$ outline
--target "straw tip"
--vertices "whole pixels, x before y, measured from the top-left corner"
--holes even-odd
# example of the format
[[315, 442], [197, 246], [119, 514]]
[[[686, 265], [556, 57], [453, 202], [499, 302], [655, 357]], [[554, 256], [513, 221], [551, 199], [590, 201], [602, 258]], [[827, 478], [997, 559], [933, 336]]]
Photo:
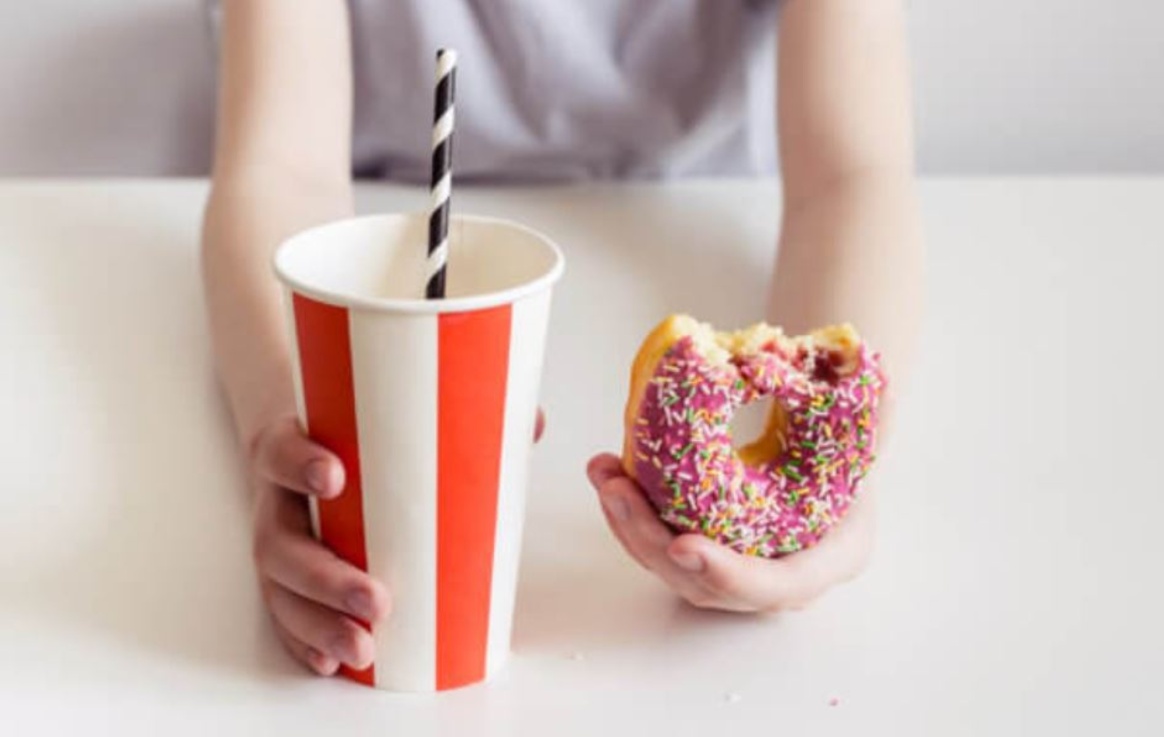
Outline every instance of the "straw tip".
[[437, 60], [444, 60], [450, 63], [456, 63], [457, 59], [457, 52], [455, 49], [442, 47], [437, 52]]

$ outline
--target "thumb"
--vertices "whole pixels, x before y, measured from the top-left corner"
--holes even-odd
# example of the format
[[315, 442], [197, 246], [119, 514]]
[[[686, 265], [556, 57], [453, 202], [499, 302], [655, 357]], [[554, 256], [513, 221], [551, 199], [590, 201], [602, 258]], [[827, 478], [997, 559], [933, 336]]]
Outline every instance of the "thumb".
[[698, 578], [705, 587], [723, 599], [742, 605], [749, 610], [774, 611], [799, 608], [819, 595], [831, 582], [826, 574], [816, 569], [808, 560], [814, 551], [810, 550], [780, 559], [767, 559], [738, 553], [699, 534], [689, 534], [678, 537], [670, 546], [668, 552], [673, 560], [696, 559], [700, 562]]
[[600, 491], [606, 483], [612, 479], [627, 476], [623, 468], [621, 459], [616, 455], [609, 453], [602, 453], [591, 458], [587, 465], [586, 471], [589, 480], [596, 491]]
[[345, 473], [342, 463], [336, 455], [305, 436], [294, 417], [286, 417], [269, 425], [256, 439], [251, 456], [253, 465], [261, 477], [284, 488], [301, 493], [326, 498], [338, 496], [342, 492], [345, 482]]

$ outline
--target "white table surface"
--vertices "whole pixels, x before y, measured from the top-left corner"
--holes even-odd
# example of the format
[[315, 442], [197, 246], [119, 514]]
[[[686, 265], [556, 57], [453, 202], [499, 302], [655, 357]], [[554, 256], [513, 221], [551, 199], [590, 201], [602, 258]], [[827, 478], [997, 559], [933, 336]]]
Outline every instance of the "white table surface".
[[[921, 369], [902, 403], [898, 433], [879, 471], [883, 486], [878, 551], [869, 573], [802, 613], [764, 619], [699, 612], [682, 605], [617, 550], [582, 472], [589, 453], [618, 446], [628, 364], [641, 336], [663, 314], [682, 309], [729, 327], [757, 317], [776, 234], [775, 184], [750, 183], [458, 191], [456, 208], [523, 219], [560, 240], [569, 272], [557, 295], [545, 384], [550, 432], [535, 461], [511, 666], [497, 682], [438, 696], [397, 696], [307, 675], [282, 652], [260, 607], [250, 564], [247, 501], [226, 416], [213, 382], [198, 282], [196, 232], [206, 190], [204, 182], [11, 182], [0, 185], [0, 499], [0, 732], [5, 734], [542, 735], [625, 734], [1158, 734], [1164, 721], [1160, 521], [1164, 514], [1161, 318], [1164, 314], [1164, 179], [1051, 181], [930, 181], [921, 188], [928, 242], [930, 303]], [[370, 185], [359, 192], [363, 211], [424, 208], [424, 192]]]

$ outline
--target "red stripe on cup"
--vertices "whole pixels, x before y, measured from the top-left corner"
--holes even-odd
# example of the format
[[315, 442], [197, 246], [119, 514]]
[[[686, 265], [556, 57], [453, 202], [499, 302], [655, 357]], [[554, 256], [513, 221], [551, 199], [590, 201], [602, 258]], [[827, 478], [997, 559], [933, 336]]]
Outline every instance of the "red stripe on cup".
[[436, 686], [439, 691], [483, 680], [485, 675], [493, 559], [511, 331], [511, 306], [505, 306], [480, 311], [444, 314], [439, 319], [437, 526], [437, 629]]
[[[346, 486], [338, 499], [318, 501], [320, 539], [339, 556], [366, 572], [367, 566], [357, 425], [351, 356], [348, 314], [347, 309], [324, 304], [294, 293], [293, 304], [308, 434], [315, 441], [333, 451], [343, 463], [346, 474]], [[353, 680], [370, 686], [374, 684], [374, 668], [357, 672], [343, 665], [340, 672]]]

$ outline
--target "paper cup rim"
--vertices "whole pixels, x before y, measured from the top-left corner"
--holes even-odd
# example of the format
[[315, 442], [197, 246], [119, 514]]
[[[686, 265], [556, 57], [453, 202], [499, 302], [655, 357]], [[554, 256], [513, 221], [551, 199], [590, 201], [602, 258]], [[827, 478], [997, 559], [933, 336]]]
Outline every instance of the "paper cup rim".
[[564, 256], [555, 242], [545, 234], [515, 221], [504, 218], [469, 214], [453, 215], [451, 222], [499, 225], [532, 236], [550, 251], [553, 257], [553, 264], [545, 273], [535, 279], [507, 289], [460, 297], [438, 299], [374, 298], [347, 294], [314, 286], [291, 274], [283, 261], [287, 251], [302, 239], [316, 235], [321, 231], [343, 224], [361, 221], [385, 221], [424, 218], [427, 213], [413, 212], [409, 213], [386, 213], [349, 217], [326, 222], [300, 231], [282, 241], [276, 250], [272, 260], [273, 269], [278, 279], [293, 291], [329, 305], [381, 312], [416, 314], [438, 314], [473, 311], [513, 303], [525, 297], [548, 289], [562, 277], [565, 269]]

